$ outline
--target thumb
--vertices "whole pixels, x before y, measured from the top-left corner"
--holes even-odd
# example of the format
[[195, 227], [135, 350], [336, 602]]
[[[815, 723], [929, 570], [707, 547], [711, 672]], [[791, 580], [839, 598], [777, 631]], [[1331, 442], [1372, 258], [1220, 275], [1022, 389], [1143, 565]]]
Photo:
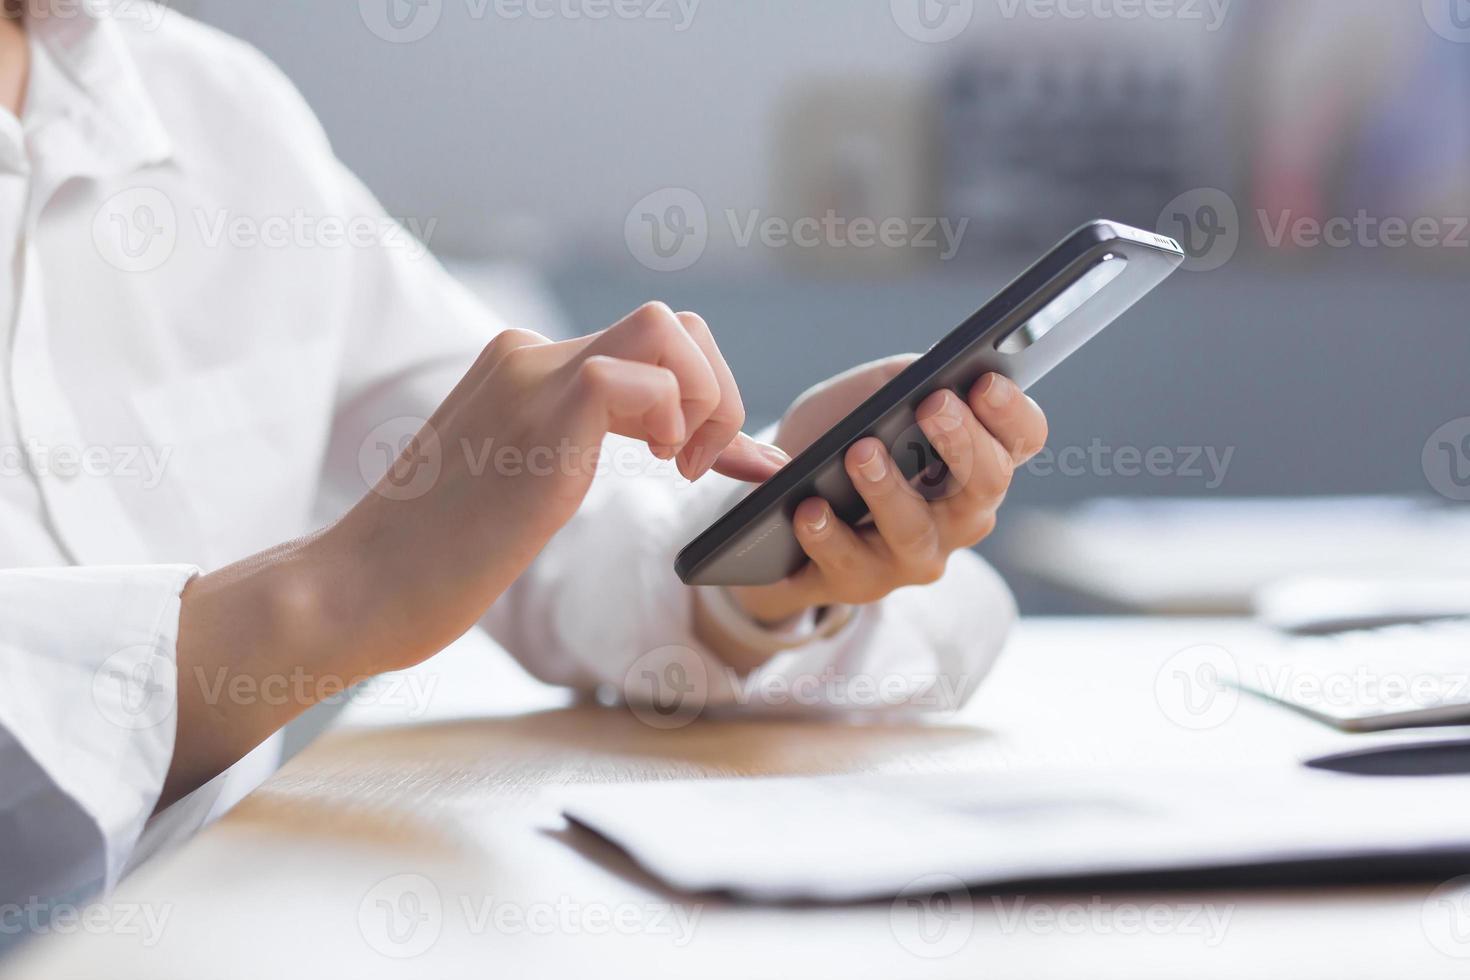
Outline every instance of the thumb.
[[739, 433], [716, 460], [712, 468], [716, 472], [728, 477], [745, 482], [760, 483], [769, 479], [790, 461], [790, 457], [778, 447], [755, 440], [743, 433]]

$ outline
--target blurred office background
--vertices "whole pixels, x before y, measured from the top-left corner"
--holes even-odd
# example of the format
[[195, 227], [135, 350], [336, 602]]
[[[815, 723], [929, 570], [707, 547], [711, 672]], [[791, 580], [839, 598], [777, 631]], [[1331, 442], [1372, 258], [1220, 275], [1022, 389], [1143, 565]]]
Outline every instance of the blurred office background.
[[[303, 90], [342, 155], [397, 216], [433, 224], [430, 246], [474, 282], [515, 291], [515, 314], [544, 329], [596, 330], [650, 297], [700, 311], [713, 323], [757, 420], [773, 420], [804, 387], [862, 360], [929, 346], [1069, 229], [1100, 216], [1157, 229], [1183, 240], [1194, 258], [1176, 278], [1034, 391], [1053, 419], [1052, 465], [1028, 470], [1013, 492], [1013, 506], [1057, 508], [1096, 498], [1406, 495], [1447, 510], [1470, 469], [1470, 422], [1459, 445], [1454, 421], [1470, 414], [1470, 5], [1462, 0], [574, 0], [366, 0], [347, 2], [196, 0], [179, 6], [265, 50]], [[1087, 607], [1018, 573], [1027, 609], [1052, 611]], [[781, 241], [779, 222], [832, 216], [812, 247]], [[987, 548], [1003, 566], [1043, 544], [1012, 530]], [[900, 219], [889, 244], [867, 247], [864, 220]], [[1435, 473], [1433, 433], [1466, 450]], [[1337, 534], [1351, 540], [1355, 510]]]

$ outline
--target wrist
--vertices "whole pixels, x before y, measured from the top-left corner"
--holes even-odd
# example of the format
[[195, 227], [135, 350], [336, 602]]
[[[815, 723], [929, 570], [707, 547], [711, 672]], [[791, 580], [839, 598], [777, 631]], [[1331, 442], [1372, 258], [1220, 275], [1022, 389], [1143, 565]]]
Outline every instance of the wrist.
[[744, 586], [730, 587], [726, 591], [733, 603], [737, 606], [752, 620], [763, 628], [774, 630], [782, 628], [814, 608], [814, 604], [798, 594], [790, 586], [783, 584], [774, 586]]
[[437, 652], [438, 647], [426, 648], [402, 609], [413, 601], [392, 577], [395, 565], [383, 562], [371, 544], [375, 536], [362, 533], [345, 520], [301, 542], [296, 554], [280, 569], [275, 591], [285, 626], [295, 636], [306, 641], [304, 652], [309, 656], [314, 649], [340, 669], [360, 675], [372, 675], [406, 669]]
[[752, 636], [768, 628], [749, 615], [733, 596], [733, 590], [715, 587], [690, 590], [694, 609], [694, 628], [699, 641], [740, 676], [748, 675], [765, 664], [780, 652], [779, 648], [764, 642], [753, 641]]
[[805, 609], [781, 622], [762, 623], [754, 619], [735, 599], [732, 590], [721, 588], [700, 588], [694, 590], [695, 626], [701, 641], [723, 660], [742, 674], [748, 674], [782, 652], [801, 648], [819, 640], [834, 637], [851, 621], [856, 610], [848, 605]]

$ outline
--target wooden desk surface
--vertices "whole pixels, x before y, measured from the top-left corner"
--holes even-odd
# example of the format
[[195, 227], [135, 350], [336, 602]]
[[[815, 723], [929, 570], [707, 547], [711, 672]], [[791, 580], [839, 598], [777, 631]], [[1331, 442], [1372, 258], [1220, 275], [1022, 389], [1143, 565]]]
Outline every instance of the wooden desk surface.
[[779, 909], [672, 895], [606, 846], [564, 825], [554, 800], [563, 785], [707, 777], [869, 772], [939, 772], [970, 780], [998, 770], [1061, 765], [1297, 758], [1341, 745], [1345, 737], [1244, 698], [1219, 726], [1198, 732], [1179, 726], [1161, 706], [1154, 685], [1174, 653], [1197, 644], [1243, 645], [1253, 630], [1236, 622], [1126, 621], [1029, 622], [964, 716], [933, 724], [848, 725], [767, 721], [702, 721], [672, 733], [653, 730], [625, 711], [578, 707], [449, 720], [482, 684], [503, 702], [516, 683], [546, 704], [556, 697], [467, 652], [449, 653], [419, 671], [442, 680], [434, 712], [405, 724], [388, 724], [393, 708], [349, 712], [348, 723], [305, 751], [217, 825], [124, 883], [109, 905], [151, 914], [162, 930], [81, 930], [36, 941], [6, 972], [19, 978], [208, 978], [424, 976], [444, 980], [493, 976], [866, 977], [1121, 977], [1465, 978], [1470, 972], [1470, 944], [1446, 952], [1432, 941], [1435, 884], [1312, 889], [981, 897], [942, 910], [941, 936], [918, 934], [912, 909], [886, 903], [830, 908]]

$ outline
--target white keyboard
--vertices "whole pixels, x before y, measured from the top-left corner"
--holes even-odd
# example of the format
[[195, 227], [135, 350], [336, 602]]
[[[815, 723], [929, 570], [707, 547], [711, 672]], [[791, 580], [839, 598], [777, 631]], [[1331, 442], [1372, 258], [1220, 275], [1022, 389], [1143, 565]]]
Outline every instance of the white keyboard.
[[1345, 731], [1372, 732], [1404, 728], [1470, 724], [1470, 618], [1419, 625], [1356, 631], [1329, 636], [1284, 639], [1277, 647], [1241, 660], [1236, 681], [1241, 688], [1286, 705]]

